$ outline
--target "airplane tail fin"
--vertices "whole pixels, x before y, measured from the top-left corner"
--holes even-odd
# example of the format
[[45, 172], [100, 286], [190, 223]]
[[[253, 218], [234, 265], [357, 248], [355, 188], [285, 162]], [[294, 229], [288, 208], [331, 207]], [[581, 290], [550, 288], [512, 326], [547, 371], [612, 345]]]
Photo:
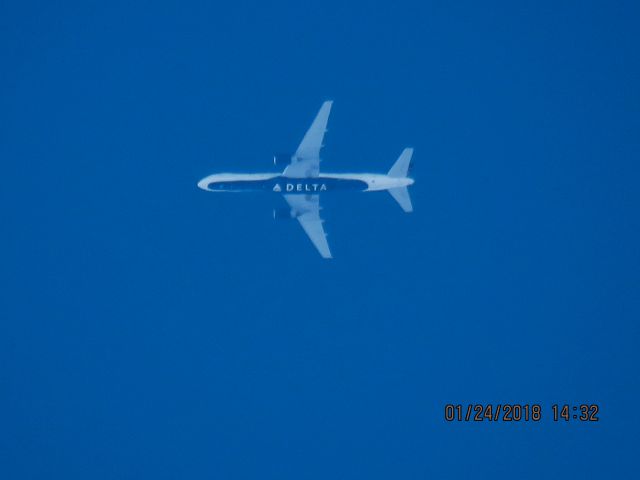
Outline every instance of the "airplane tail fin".
[[[388, 177], [401, 178], [407, 178], [410, 167], [413, 153], [413, 148], [405, 148], [388, 173]], [[407, 187], [400, 187], [396, 188], [388, 189], [389, 194], [396, 200], [403, 210], [408, 213], [413, 211], [413, 208]]]
[[392, 188], [388, 190], [389, 194], [394, 198], [405, 212], [409, 213], [413, 211], [411, 200], [408, 191], [407, 187], [400, 187], [398, 188]]
[[413, 153], [413, 148], [405, 148], [399, 157], [389, 171], [388, 174], [389, 177], [402, 178], [406, 178], [409, 170]]

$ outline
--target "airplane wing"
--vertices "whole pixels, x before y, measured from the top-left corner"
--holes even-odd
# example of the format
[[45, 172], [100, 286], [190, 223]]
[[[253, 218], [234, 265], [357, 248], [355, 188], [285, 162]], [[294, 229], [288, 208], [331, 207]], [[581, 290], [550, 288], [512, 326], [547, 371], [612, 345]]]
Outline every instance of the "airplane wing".
[[332, 257], [323, 227], [323, 221], [320, 217], [319, 195], [294, 195], [290, 194], [284, 196], [292, 210], [292, 212], [323, 258], [332, 258]]
[[319, 176], [320, 151], [323, 145], [323, 140], [330, 112], [333, 101], [325, 101], [322, 105], [312, 124], [306, 133], [296, 152], [292, 157], [291, 164], [283, 171], [285, 176], [294, 178], [315, 177]]

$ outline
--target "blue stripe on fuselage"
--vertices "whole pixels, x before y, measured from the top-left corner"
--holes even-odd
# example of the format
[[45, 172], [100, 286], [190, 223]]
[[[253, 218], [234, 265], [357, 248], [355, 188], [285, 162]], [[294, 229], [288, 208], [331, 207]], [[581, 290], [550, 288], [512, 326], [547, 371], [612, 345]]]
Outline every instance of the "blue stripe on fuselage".
[[208, 185], [208, 189], [216, 191], [271, 191], [294, 194], [298, 193], [303, 194], [307, 194], [320, 193], [329, 191], [348, 190], [366, 190], [368, 186], [366, 182], [360, 180], [314, 177], [316, 178], [292, 178], [280, 176], [264, 180], [244, 180], [213, 182]]

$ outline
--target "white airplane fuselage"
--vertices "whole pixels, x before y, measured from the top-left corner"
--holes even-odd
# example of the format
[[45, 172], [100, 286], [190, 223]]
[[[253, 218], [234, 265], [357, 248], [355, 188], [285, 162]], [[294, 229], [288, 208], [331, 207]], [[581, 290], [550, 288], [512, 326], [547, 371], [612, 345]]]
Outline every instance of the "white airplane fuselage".
[[281, 173], [219, 173], [206, 176], [198, 182], [198, 187], [203, 190], [213, 192], [235, 192], [258, 191], [281, 193], [288, 207], [285, 211], [273, 209], [274, 219], [296, 219], [321, 256], [327, 259], [332, 257], [320, 213], [321, 209], [320, 200], [322, 193], [347, 190], [356, 191], [387, 191], [406, 214], [412, 212], [413, 208], [407, 187], [414, 184], [414, 180], [408, 176], [414, 148], [406, 147], [386, 174], [362, 173], [323, 173], [320, 168], [320, 155], [329, 115], [333, 102], [328, 100], [323, 103], [299, 145], [293, 154], [273, 155], [274, 166], [286, 166]]
[[268, 191], [290, 194], [309, 194], [334, 191], [352, 190], [359, 191], [379, 191], [405, 187], [412, 185], [414, 180], [407, 177], [393, 177], [383, 174], [322, 173], [315, 177], [294, 178], [285, 176], [279, 173], [259, 173], [247, 174], [221, 173], [207, 176], [198, 182], [198, 187], [206, 191], [219, 192]]

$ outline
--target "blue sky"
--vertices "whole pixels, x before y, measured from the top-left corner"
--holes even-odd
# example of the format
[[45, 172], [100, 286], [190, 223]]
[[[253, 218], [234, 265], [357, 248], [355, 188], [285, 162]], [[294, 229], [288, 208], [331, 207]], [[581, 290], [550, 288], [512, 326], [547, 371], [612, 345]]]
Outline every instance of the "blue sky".
[[[632, 2], [483, 2], [392, 2], [379, 4], [325, 1], [320, 3], [114, 2], [4, 2], [0, 7], [0, 158], [2, 166], [0, 260], [0, 477], [9, 479], [214, 478], [581, 478], [637, 475], [639, 270], [638, 7]], [[295, 222], [274, 222], [271, 213], [285, 204], [275, 195], [211, 195], [195, 188], [200, 177], [220, 171], [272, 171], [272, 153], [293, 150], [324, 99], [334, 100], [322, 167], [334, 171], [387, 171], [404, 146], [414, 146], [413, 214], [406, 216], [386, 193], [328, 195], [322, 200], [334, 261], [322, 261]], [[546, 416], [540, 423], [446, 423], [442, 416], [445, 403], [540, 403]], [[596, 424], [555, 423], [549, 418], [552, 403], [599, 403], [602, 420]]]

